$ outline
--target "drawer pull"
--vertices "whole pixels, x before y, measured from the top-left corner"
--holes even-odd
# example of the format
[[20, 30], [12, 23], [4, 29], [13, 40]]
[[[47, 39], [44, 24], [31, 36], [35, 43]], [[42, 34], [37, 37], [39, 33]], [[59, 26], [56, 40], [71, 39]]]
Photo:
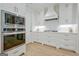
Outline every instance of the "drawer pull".
[[69, 36], [67, 34], [64, 36]]
[[70, 46], [67, 44], [63, 45], [66, 46]]
[[72, 40], [70, 39], [63, 39], [67, 41]]

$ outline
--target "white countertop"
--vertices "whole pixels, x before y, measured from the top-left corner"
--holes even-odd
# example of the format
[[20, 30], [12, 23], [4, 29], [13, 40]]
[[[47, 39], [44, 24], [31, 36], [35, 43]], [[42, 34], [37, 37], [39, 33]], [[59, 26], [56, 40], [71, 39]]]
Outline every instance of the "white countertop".
[[58, 32], [26, 32], [29, 33], [50, 33], [61, 34], [79, 34], [79, 33], [70, 33]]

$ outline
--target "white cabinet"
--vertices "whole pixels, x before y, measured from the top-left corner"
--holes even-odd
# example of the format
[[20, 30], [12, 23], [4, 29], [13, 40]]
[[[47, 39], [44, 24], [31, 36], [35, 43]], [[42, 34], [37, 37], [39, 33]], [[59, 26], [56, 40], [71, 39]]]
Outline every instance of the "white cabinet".
[[26, 41], [28, 41], [32, 42], [33, 41], [33, 37], [32, 33], [26, 33]]
[[[30, 33], [29, 34], [33, 35], [28, 37], [32, 37], [31, 40], [34, 41], [40, 42], [40, 43], [54, 46], [58, 48], [62, 48], [71, 50], [78, 51], [79, 53], [79, 38], [78, 40], [79, 34], [77, 33], [63, 33], [49, 32], [35, 32], [37, 33], [34, 32]], [[27, 39], [28, 39], [28, 38], [27, 37]]]
[[38, 34], [38, 38], [39, 42], [43, 43], [43, 44], [47, 43], [48, 39], [47, 41], [48, 37], [49, 36], [45, 33], [39, 32]]
[[62, 34], [63, 38], [64, 39], [59, 40], [61, 41], [60, 47], [62, 48], [71, 49], [69, 50], [74, 50], [75, 48], [75, 43], [76, 39], [74, 33], [73, 35], [69, 34], [64, 34], [64, 37]]
[[26, 14], [26, 5], [22, 3], [17, 3], [19, 4], [14, 4], [15, 12], [17, 12], [18, 15], [25, 16]]
[[25, 16], [26, 11], [26, 7], [25, 4], [20, 3], [16, 4], [18, 3], [7, 3], [3, 4], [0, 4], [0, 10], [4, 10], [7, 11], [12, 12], [18, 15]]
[[50, 33], [46, 33], [48, 34], [48, 39], [46, 40], [48, 40], [48, 44], [58, 47], [60, 38], [59, 39], [59, 34], [53, 33], [55, 34], [51, 33], [49, 34]]
[[72, 22], [72, 8], [73, 4], [60, 4], [59, 7], [59, 20], [60, 24], [71, 24]]
[[32, 41], [38, 41], [39, 37], [38, 39], [38, 35], [36, 32], [31, 34], [32, 36]]
[[4, 10], [12, 12], [14, 12], [14, 4], [9, 3], [1, 4], [0, 2], [0, 10]]
[[[34, 34], [36, 33], [31, 33], [34, 35], [31, 35], [37, 38], [32, 38], [32, 39], [38, 42], [41, 42], [42, 44], [46, 44], [54, 46], [59, 47], [60, 42], [61, 38], [60, 36], [62, 35], [54, 33], [48, 32], [37, 32], [39, 33]], [[37, 36], [34, 36], [35, 35]], [[36, 39], [37, 40], [35, 40], [35, 39]]]
[[26, 37], [27, 41], [33, 42], [34, 41], [38, 41], [39, 38], [37, 33], [33, 32], [34, 33], [26, 33]]
[[79, 34], [75, 36], [77, 37], [74, 39], [76, 39], [75, 42], [75, 51], [79, 53]]
[[78, 22], [78, 4], [73, 3], [75, 4], [71, 3], [72, 4], [66, 3], [68, 4], [59, 4], [59, 23], [62, 24], [74, 24]]

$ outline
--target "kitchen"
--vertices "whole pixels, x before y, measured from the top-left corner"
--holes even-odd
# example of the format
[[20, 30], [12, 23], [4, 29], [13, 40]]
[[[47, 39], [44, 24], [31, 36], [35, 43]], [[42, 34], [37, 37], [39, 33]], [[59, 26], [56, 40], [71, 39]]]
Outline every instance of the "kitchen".
[[[48, 49], [50, 50], [48, 51], [47, 51], [49, 54], [46, 53], [46, 54], [43, 55], [47, 56], [46, 55], [58, 55], [62, 56], [61, 55], [61, 51], [60, 54], [55, 54], [52, 52], [51, 54], [49, 52], [54, 50], [50, 49], [49, 48], [51, 47], [58, 51], [58, 49], [62, 51], [64, 51], [61, 49], [67, 50], [69, 51], [65, 51], [69, 53], [70, 54], [62, 54], [63, 55], [67, 56], [67, 55], [69, 56], [74, 55], [76, 55], [74, 56], [79, 55], [79, 32], [78, 34], [79, 30], [79, 4], [77, 3], [3, 3], [5, 4], [0, 4], [0, 27], [1, 25], [0, 31], [0, 35], [1, 33], [0, 38], [1, 38], [0, 41], [0, 54], [11, 56], [15, 56], [20, 55], [18, 56], [24, 55], [26, 56], [31, 55], [35, 56], [38, 55], [38, 56], [43, 54], [42, 51], [40, 54], [37, 50], [41, 50], [42, 48], [47, 47], [49, 47], [47, 48], [44, 49]], [[7, 49], [5, 51], [4, 47], [5, 48], [4, 44], [8, 38], [14, 39], [12, 40], [12, 42], [13, 44], [15, 43], [19, 44], [17, 46], [13, 45], [12, 45]], [[32, 54], [33, 51], [37, 52], [39, 53], [33, 54]], [[34, 44], [35, 48], [29, 48], [34, 46], [31, 46]], [[43, 46], [41, 48], [41, 49], [39, 48], [39, 46]], [[17, 41], [18, 38], [19, 41]], [[12, 43], [8, 44], [10, 45]], [[29, 51], [29, 50], [33, 50], [31, 51]], [[15, 41], [13, 41], [14, 40], [15, 38]], [[34, 50], [31, 49], [36, 49]], [[15, 42], [16, 40], [17, 42]], [[9, 43], [8, 41], [7, 42]]]
[[[79, 37], [78, 30], [79, 30], [78, 27], [79, 23], [77, 22], [79, 22], [78, 17], [78, 8], [79, 10], [78, 4], [74, 3], [75, 4], [71, 3], [70, 4], [66, 3], [68, 4], [62, 3], [58, 4], [45, 4], [47, 5], [43, 4], [32, 4], [32, 8], [36, 11], [35, 12], [37, 11], [36, 15], [35, 13], [34, 15], [38, 16], [34, 18], [36, 19], [32, 19], [30, 20], [31, 22], [30, 26], [31, 28], [29, 31], [27, 28], [26, 32], [27, 30], [27, 40], [28, 42], [26, 43], [30, 42], [35, 43], [33, 42], [41, 43], [43, 45], [47, 45], [56, 47], [57, 49], [61, 49], [61, 48], [73, 51], [78, 53], [79, 51], [78, 46], [79, 42], [78, 35]], [[31, 7], [30, 5], [29, 7]], [[42, 5], [44, 6], [41, 6]], [[33, 18], [33, 15], [32, 16]]]

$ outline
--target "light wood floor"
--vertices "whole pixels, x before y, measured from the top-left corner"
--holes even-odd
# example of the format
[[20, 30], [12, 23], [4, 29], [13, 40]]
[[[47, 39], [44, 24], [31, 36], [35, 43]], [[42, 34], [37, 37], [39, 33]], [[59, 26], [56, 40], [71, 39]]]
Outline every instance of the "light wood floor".
[[26, 50], [27, 48], [26, 52], [26, 56], [79, 56], [79, 54], [69, 51], [61, 49], [58, 49], [48, 46], [36, 43], [29, 43], [31, 44], [27, 44], [27, 46]]

